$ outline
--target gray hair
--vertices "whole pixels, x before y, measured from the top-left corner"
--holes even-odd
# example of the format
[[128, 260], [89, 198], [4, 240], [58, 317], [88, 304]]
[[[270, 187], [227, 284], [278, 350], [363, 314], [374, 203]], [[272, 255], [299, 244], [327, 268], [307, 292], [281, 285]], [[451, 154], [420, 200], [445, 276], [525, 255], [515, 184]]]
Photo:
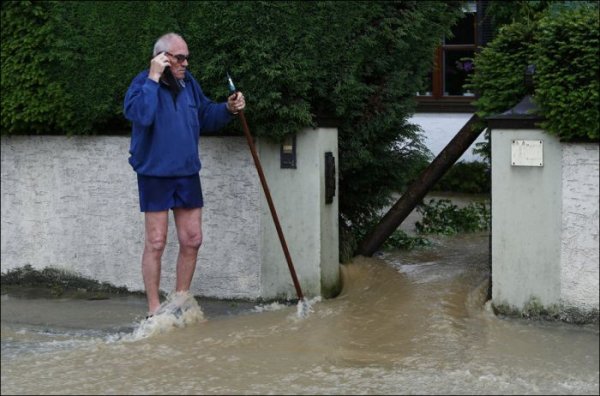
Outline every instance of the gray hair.
[[182, 36], [176, 33], [171, 32], [160, 36], [154, 45], [153, 56], [155, 56], [162, 52], [168, 52], [171, 44], [175, 39], [179, 39], [183, 40]]

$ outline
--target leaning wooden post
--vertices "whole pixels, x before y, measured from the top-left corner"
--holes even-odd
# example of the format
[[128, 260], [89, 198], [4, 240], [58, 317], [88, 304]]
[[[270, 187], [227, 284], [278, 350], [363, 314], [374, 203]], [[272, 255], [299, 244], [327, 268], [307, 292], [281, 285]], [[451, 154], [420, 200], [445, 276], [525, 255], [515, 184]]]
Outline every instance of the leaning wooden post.
[[371, 257], [382, 245], [419, 203], [427, 193], [471, 145], [477, 138], [483, 129], [477, 125], [480, 119], [475, 113], [433, 161], [408, 188], [398, 201], [394, 204], [374, 228], [359, 244], [357, 254]]

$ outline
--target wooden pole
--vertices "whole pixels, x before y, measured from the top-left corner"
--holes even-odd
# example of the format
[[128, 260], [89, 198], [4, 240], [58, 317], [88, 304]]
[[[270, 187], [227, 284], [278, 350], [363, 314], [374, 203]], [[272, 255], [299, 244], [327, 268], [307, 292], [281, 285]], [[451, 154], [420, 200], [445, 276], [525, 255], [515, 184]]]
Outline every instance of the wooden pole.
[[374, 228], [359, 244], [357, 254], [365, 256], [372, 256], [413, 210], [435, 184], [451, 167], [479, 136], [482, 130], [476, 127], [481, 118], [474, 114], [427, 168], [421, 174], [408, 188], [398, 201], [394, 204]]

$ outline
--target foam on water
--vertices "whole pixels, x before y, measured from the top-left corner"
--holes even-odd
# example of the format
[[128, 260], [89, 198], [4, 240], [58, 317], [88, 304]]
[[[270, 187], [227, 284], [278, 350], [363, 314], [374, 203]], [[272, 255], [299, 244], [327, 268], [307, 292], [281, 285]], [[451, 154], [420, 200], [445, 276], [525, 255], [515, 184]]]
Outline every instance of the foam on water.
[[269, 304], [263, 305], [258, 305], [254, 307], [252, 311], [260, 313], [263, 312], [276, 311], [284, 309], [288, 307], [288, 305], [277, 302], [274, 302]]
[[166, 300], [152, 316], [142, 320], [132, 333], [128, 334], [120, 334], [108, 337], [107, 341], [111, 342], [118, 341], [137, 341], [160, 334], [169, 332], [176, 328], [181, 328], [196, 323], [205, 321], [203, 311], [191, 293], [186, 292], [174, 292], [169, 295]]
[[[303, 319], [309, 316], [313, 311], [314, 313], [313, 305], [318, 302], [322, 300], [320, 296], [318, 296], [308, 300], [306, 298], [299, 300], [296, 306], [296, 319]], [[274, 302], [266, 305], [259, 305], [254, 307], [253, 312], [261, 313], [262, 312], [277, 311], [285, 309], [290, 306], [279, 302]]]

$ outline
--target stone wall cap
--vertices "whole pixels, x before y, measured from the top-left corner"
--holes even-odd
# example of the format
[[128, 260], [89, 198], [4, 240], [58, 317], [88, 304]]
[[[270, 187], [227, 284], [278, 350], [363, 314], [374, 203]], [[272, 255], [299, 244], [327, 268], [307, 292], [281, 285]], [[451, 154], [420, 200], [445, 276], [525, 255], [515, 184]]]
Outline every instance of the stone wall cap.
[[545, 118], [538, 114], [539, 112], [539, 108], [532, 100], [531, 95], [526, 95], [520, 102], [510, 109], [500, 114], [486, 117], [487, 122], [490, 129], [500, 129], [504, 128], [519, 129], [523, 129], [538, 128], [537, 124]]

